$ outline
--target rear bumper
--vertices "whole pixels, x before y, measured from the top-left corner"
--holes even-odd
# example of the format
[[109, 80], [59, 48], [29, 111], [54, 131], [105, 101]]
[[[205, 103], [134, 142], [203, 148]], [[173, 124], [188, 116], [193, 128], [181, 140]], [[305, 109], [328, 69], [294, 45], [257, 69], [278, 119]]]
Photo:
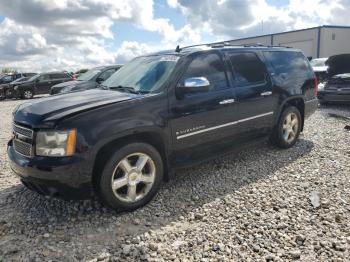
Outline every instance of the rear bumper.
[[87, 160], [79, 157], [66, 157], [62, 158], [40, 157], [27, 158], [17, 153], [12, 146], [12, 141], [10, 141], [8, 145], [7, 152], [10, 162], [10, 166], [12, 170], [21, 180], [24, 185], [30, 189], [44, 195], [49, 195], [66, 199], [85, 199], [91, 197], [93, 193], [91, 179], [91, 170], [86, 167], [90, 167]]
[[318, 99], [325, 102], [350, 102], [350, 92], [344, 93], [336, 91], [319, 91], [318, 95]]
[[317, 109], [318, 105], [318, 99], [314, 99], [306, 101], [305, 102], [305, 118], [307, 118], [313, 114]]

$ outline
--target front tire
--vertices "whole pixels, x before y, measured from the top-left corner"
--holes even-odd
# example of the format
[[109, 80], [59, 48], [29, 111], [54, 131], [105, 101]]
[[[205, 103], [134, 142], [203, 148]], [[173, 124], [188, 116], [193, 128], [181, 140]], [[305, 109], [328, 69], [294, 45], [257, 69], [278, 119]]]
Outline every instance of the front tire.
[[294, 146], [299, 137], [301, 130], [302, 121], [300, 112], [297, 107], [292, 106], [288, 106], [290, 107], [285, 108], [281, 115], [278, 123], [274, 130], [272, 135], [270, 138], [271, 143], [279, 147], [285, 149], [290, 148]]
[[151, 145], [143, 143], [132, 143], [121, 148], [114, 153], [106, 164], [98, 182], [98, 194], [104, 203], [114, 209], [120, 211], [129, 211], [134, 210], [143, 206], [150, 202], [159, 190], [163, 177], [163, 166], [162, 159], [158, 151]]
[[24, 90], [22, 94], [22, 98], [26, 99], [30, 99], [33, 98], [34, 94], [32, 90]]

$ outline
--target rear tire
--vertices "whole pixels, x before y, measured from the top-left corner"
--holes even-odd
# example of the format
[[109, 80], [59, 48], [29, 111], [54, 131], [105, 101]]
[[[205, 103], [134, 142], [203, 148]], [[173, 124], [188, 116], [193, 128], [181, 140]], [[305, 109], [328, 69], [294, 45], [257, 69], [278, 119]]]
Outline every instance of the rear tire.
[[280, 148], [286, 149], [294, 146], [298, 139], [300, 134], [301, 130], [302, 121], [300, 112], [297, 107], [292, 106], [288, 106], [290, 107], [285, 108], [281, 115], [277, 125], [276, 126], [273, 131], [273, 133], [270, 138], [271, 143], [276, 146]]
[[119, 211], [131, 211], [146, 205], [155, 196], [159, 189], [163, 179], [163, 166], [162, 159], [158, 151], [151, 145], [143, 143], [133, 143], [125, 146], [116, 151], [107, 162], [98, 181], [97, 193], [102, 201], [107, 205], [112, 208]]

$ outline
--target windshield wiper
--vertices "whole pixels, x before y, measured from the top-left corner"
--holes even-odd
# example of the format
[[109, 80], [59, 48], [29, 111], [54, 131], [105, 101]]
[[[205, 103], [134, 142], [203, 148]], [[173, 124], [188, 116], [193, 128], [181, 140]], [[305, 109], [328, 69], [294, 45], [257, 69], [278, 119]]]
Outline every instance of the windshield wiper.
[[138, 91], [133, 87], [129, 87], [120, 85], [118, 86], [106, 87], [109, 88], [111, 90], [117, 90], [124, 91], [135, 94], [144, 94], [149, 92], [145, 91]]

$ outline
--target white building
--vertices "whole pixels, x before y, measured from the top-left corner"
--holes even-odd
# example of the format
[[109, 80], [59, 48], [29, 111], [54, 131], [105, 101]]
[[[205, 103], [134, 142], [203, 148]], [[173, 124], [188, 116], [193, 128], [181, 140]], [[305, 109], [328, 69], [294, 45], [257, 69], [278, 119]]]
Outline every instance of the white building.
[[324, 25], [324, 26], [292, 31], [245, 38], [230, 41], [231, 43], [241, 45], [258, 44], [280, 46], [286, 46], [301, 49], [307, 57], [315, 58], [326, 57], [339, 54], [350, 53], [350, 26], [334, 26]]

